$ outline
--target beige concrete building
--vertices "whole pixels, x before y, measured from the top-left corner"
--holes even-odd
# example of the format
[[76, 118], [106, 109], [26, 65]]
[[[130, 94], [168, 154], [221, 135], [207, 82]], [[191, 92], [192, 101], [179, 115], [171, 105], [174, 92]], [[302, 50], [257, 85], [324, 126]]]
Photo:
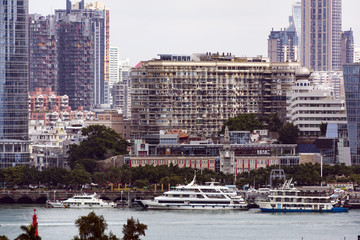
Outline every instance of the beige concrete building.
[[118, 113], [118, 111], [114, 110], [105, 110], [105, 112], [97, 115], [97, 120], [93, 121], [85, 121], [85, 126], [94, 125], [94, 124], [103, 125], [107, 127], [111, 128], [116, 132], [121, 135], [123, 139], [129, 139], [130, 137], [130, 121], [126, 119], [124, 119], [123, 114]]
[[242, 113], [268, 114], [277, 113], [284, 118], [286, 114], [286, 93], [293, 84], [295, 69], [300, 68], [300, 63], [272, 63], [262, 57], [254, 58], [238, 58], [228, 54], [214, 54], [209, 53], [190, 56], [168, 55], [160, 55], [160, 59], [155, 59], [143, 62], [132, 70], [131, 79], [132, 113], [132, 135], [136, 138], [140, 138], [146, 134], [157, 134], [159, 130], [180, 129], [187, 130], [189, 135], [196, 135], [205, 138], [217, 135], [223, 124], [229, 117], [234, 117]]

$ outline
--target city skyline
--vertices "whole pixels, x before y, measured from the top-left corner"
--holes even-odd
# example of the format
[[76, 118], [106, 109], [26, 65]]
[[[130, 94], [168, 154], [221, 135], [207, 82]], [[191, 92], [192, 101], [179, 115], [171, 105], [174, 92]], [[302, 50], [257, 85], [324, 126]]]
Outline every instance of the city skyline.
[[[252, 57], [259, 55], [267, 56], [267, 40], [271, 30], [278, 30], [288, 26], [288, 18], [291, 14], [292, 0], [279, 0], [255, 2], [243, 2], [232, 0], [221, 1], [215, 0], [198, 0], [192, 3], [188, 0], [181, 1], [171, 1], [157, 0], [156, 3], [143, 0], [137, 1], [117, 1], [103, 0], [106, 6], [110, 8], [111, 28], [111, 46], [119, 47], [119, 58], [130, 58], [131, 66], [135, 66], [140, 60], [150, 60], [160, 54], [170, 53], [179, 54], [190, 54], [198, 52], [230, 52], [235, 55]], [[354, 13], [360, 6], [360, 1], [354, 0], [347, 0], [342, 3], [342, 13], [343, 17], [342, 26], [344, 31], [352, 28], [354, 32], [355, 44], [359, 47], [360, 35], [360, 26], [355, 23], [360, 22], [360, 16]], [[53, 14], [56, 9], [66, 9], [66, 0], [54, 0], [45, 3], [40, 0], [30, 0], [30, 8], [29, 13], [39, 13], [44, 15]], [[84, 3], [95, 2], [88, 0]], [[162, 7], [156, 8], [154, 5]]]

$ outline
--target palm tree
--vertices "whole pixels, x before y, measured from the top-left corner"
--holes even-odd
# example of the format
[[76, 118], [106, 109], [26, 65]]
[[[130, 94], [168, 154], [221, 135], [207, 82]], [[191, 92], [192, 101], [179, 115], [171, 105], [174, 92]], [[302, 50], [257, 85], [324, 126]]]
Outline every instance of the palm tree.
[[36, 235], [36, 231], [37, 225], [28, 224], [30, 225], [28, 226], [24, 226], [24, 225], [19, 228], [25, 232], [25, 233], [20, 234], [15, 240], [41, 240], [41, 237], [37, 236]]

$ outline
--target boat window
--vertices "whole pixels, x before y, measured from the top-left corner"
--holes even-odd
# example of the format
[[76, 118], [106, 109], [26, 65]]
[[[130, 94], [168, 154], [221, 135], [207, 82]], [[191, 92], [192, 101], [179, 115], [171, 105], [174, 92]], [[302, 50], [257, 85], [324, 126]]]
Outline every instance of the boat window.
[[209, 198], [218, 198], [220, 199], [227, 198], [223, 195], [217, 195], [207, 194], [206, 196]]

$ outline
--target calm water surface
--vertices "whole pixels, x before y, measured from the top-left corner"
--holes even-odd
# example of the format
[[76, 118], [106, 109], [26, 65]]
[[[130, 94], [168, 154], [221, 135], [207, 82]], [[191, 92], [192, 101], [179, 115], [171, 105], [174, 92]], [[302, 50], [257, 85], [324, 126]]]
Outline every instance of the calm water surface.
[[[140, 211], [126, 208], [124, 209], [96, 209], [95, 214], [103, 215], [108, 225], [108, 233], [110, 229], [118, 238], [122, 237], [122, 227], [128, 218], [132, 216], [139, 221], [148, 225], [146, 236], [142, 238], [151, 240], [168, 239], [180, 240], [187, 239], [243, 239], [252, 240], [265, 239], [269, 240], [288, 239], [344, 240], [357, 239], [360, 234], [360, 210], [352, 210], [347, 213], [291, 213], [281, 214], [261, 213], [257, 208], [249, 211]], [[87, 209], [49, 209], [41, 205], [0, 205], [0, 235], [6, 235], [12, 240], [21, 233], [20, 226], [27, 225], [32, 221], [33, 209], [37, 209], [39, 228], [39, 234], [43, 240], [62, 240], [71, 239], [79, 232], [74, 223], [78, 217], [87, 215], [91, 210]]]

